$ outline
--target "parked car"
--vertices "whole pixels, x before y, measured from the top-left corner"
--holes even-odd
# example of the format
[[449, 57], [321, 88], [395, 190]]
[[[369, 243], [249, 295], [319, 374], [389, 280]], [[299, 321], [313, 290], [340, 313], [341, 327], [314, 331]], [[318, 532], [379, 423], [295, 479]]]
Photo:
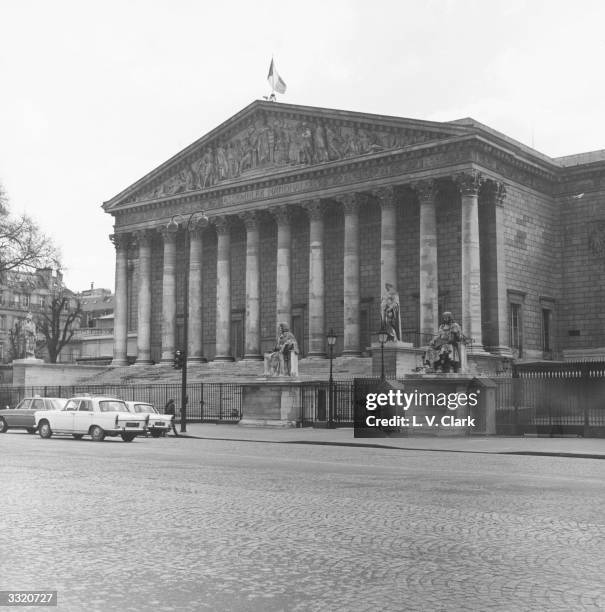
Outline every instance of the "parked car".
[[39, 411], [35, 413], [35, 425], [41, 438], [50, 438], [54, 433], [61, 434], [71, 434], [75, 439], [80, 439], [85, 435], [90, 435], [94, 441], [101, 441], [107, 436], [114, 437], [120, 435], [125, 442], [131, 442], [136, 436], [145, 434], [148, 421], [148, 417], [144, 415], [133, 414], [129, 412], [124, 401], [116, 398], [108, 397], [81, 396], [68, 399], [62, 411]]
[[55, 411], [62, 410], [67, 400], [63, 398], [45, 397], [35, 396], [33, 397], [25, 398], [18, 403], [16, 407], [12, 409], [8, 408], [0, 410], [0, 433], [4, 433], [9, 429], [26, 429], [28, 433], [36, 433], [34, 416], [35, 412], [40, 410]]
[[147, 429], [152, 437], [159, 437], [166, 434], [171, 429], [172, 421], [175, 415], [165, 415], [158, 412], [152, 404], [144, 402], [132, 401], [126, 401], [126, 406], [131, 413], [148, 416], [149, 419]]

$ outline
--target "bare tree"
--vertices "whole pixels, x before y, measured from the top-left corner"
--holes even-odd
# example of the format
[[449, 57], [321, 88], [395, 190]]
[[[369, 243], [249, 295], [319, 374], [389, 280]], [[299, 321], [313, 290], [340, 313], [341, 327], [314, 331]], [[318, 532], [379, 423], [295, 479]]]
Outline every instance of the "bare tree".
[[59, 256], [56, 248], [51, 241], [39, 228], [37, 224], [32, 218], [25, 214], [15, 217], [11, 216], [7, 194], [0, 183], [0, 273], [11, 270], [44, 268], [48, 266], [59, 267]]
[[77, 300], [74, 307], [70, 307], [71, 300], [65, 288], [50, 296], [50, 302], [44, 306], [37, 319], [38, 331], [44, 336], [44, 344], [47, 350], [50, 363], [56, 363], [61, 350], [70, 342], [76, 329], [75, 322], [79, 320], [82, 313], [80, 301]]

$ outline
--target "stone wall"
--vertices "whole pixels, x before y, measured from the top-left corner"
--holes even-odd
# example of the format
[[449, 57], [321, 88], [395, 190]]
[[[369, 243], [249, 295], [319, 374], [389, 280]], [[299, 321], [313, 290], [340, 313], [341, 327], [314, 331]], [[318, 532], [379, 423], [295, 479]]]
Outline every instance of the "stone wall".
[[560, 339], [563, 348], [572, 349], [605, 347], [605, 181], [602, 187], [590, 189], [591, 185], [586, 185], [581, 198], [574, 198], [570, 195], [561, 196], [559, 200], [561, 211], [562, 243], [562, 297], [558, 315], [559, 319]]
[[542, 308], [545, 301], [554, 305], [554, 320], [551, 324], [553, 344], [556, 350], [556, 320], [561, 298], [560, 288], [562, 259], [559, 226], [559, 210], [554, 198], [515, 184], [507, 184], [507, 190], [504, 202], [504, 226], [506, 273], [506, 292], [515, 292], [516, 297], [522, 301], [523, 358], [542, 358]]
[[13, 386], [49, 386], [72, 385], [85, 381], [89, 381], [94, 377], [103, 373], [109, 369], [105, 366], [93, 366], [66, 364], [35, 364], [13, 363]]

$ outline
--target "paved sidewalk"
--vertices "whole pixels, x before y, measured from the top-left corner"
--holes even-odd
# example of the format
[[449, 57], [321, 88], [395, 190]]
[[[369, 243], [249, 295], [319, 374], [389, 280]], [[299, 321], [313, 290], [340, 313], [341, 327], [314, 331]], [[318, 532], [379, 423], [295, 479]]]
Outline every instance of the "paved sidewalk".
[[315, 428], [290, 428], [242, 427], [237, 425], [189, 423], [185, 435], [190, 438], [242, 441], [269, 443], [363, 446], [410, 450], [476, 453], [563, 456], [605, 459], [605, 439], [522, 437], [448, 437], [414, 436], [406, 438], [354, 438], [352, 428], [321, 429]]

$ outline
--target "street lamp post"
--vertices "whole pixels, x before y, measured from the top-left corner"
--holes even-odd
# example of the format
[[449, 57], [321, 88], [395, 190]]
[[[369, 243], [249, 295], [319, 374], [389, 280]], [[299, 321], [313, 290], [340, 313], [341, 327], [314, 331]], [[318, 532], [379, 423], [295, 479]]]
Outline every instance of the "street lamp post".
[[378, 339], [380, 343], [381, 347], [381, 381], [385, 381], [384, 360], [384, 345], [388, 338], [388, 334], [383, 324], [378, 334]]
[[[186, 427], [187, 423], [187, 375], [188, 347], [189, 290], [190, 237], [189, 232], [192, 222], [195, 217], [195, 223], [206, 225], [208, 220], [204, 210], [191, 213], [187, 219], [185, 227], [185, 256], [184, 293], [183, 310], [184, 314], [183, 319], [184, 324], [183, 329], [183, 343], [182, 356], [181, 379], [181, 413], [180, 430], [183, 434], [187, 431]], [[178, 214], [173, 216], [168, 224], [169, 228], [178, 228], [178, 223], [174, 220], [178, 218], [183, 220], [187, 217]]]
[[328, 418], [329, 420], [328, 425], [330, 428], [334, 428], [333, 409], [333, 352], [337, 337], [332, 327], [327, 335], [327, 340], [329, 348], [330, 369], [329, 380], [329, 403], [328, 407], [329, 413]]

